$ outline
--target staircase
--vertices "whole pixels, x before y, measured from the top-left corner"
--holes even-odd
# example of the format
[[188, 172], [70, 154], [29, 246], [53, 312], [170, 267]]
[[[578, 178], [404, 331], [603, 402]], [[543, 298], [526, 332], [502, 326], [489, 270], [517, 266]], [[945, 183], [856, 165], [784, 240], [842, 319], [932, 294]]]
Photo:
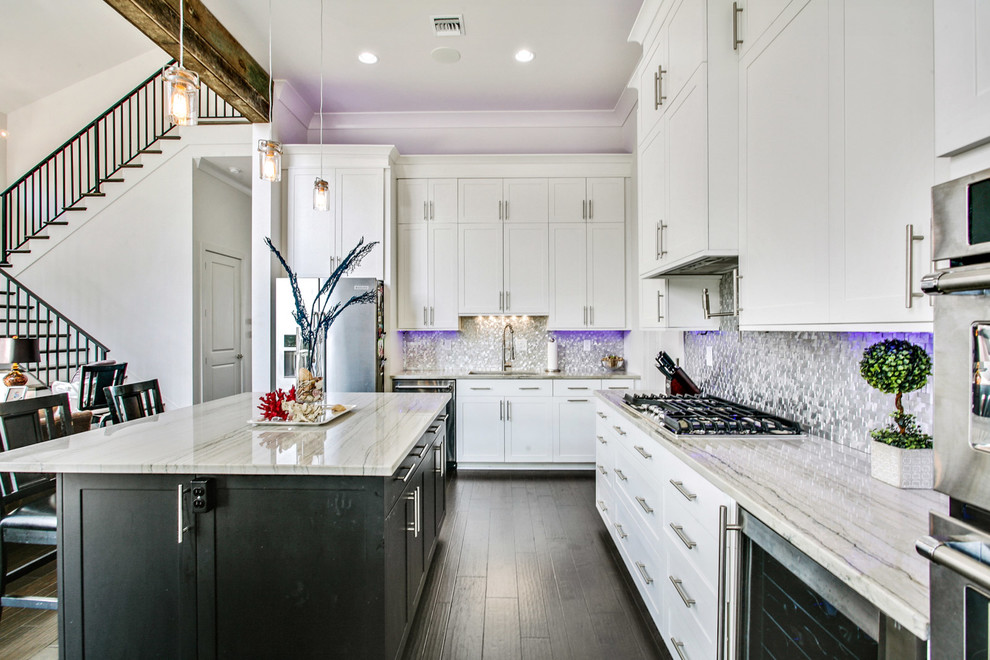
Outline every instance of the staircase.
[[[113, 186], [125, 182], [126, 170], [144, 168], [141, 159], [161, 155], [160, 141], [181, 139], [165, 112], [165, 83], [160, 69], [144, 81], [0, 194], [0, 269], [11, 267], [11, 255], [31, 254], [31, 241], [48, 240], [51, 232], [70, 224], [73, 213], [87, 211], [86, 199], [111, 195]], [[109, 349], [59, 312], [9, 274], [0, 270], [0, 337], [27, 336], [39, 338], [43, 362], [30, 370], [45, 381], [68, 380], [79, 365], [104, 358]], [[235, 109], [203, 84], [199, 98], [199, 117], [202, 124], [249, 123]]]

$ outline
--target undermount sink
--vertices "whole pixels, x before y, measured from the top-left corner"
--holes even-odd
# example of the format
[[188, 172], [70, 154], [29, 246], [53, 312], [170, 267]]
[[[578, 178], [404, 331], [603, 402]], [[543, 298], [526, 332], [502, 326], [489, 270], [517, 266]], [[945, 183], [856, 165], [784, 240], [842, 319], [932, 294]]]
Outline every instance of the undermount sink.
[[501, 370], [473, 370], [468, 372], [468, 375], [502, 376], [510, 377], [519, 376], [533, 376], [542, 375], [538, 372], [534, 371], [519, 371], [509, 370], [505, 371]]

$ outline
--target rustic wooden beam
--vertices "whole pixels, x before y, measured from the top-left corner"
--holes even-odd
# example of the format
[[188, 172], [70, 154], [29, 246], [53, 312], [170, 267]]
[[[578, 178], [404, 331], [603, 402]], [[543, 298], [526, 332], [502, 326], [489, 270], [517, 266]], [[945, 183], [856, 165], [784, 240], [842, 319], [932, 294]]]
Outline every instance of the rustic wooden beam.
[[[184, 64], [186, 68], [199, 74], [201, 81], [253, 123], [269, 123], [270, 76], [203, 4], [201, 0], [184, 0]], [[180, 29], [179, 0], [104, 0], [175, 59], [179, 59], [179, 33]]]

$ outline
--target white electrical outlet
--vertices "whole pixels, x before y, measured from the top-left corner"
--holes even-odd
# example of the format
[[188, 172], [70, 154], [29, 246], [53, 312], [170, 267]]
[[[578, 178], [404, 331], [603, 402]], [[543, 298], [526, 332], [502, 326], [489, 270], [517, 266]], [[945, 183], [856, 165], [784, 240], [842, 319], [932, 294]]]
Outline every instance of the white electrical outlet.
[[713, 353], [713, 346], [707, 346], [705, 350], [705, 359], [707, 367], [712, 367], [714, 362]]
[[591, 341], [587, 339], [583, 341], [583, 348], [585, 352], [590, 352], [591, 350]]

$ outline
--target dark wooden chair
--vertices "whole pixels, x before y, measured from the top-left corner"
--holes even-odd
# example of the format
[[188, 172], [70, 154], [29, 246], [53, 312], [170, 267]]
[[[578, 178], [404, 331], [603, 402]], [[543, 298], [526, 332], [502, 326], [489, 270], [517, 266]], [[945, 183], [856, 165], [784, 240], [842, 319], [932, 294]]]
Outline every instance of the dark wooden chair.
[[[7, 585], [55, 558], [55, 548], [9, 571], [7, 544], [13, 543], [56, 546], [57, 514], [55, 495], [55, 481], [52, 475], [31, 473], [0, 473], [0, 487], [3, 505], [0, 521], [0, 616], [4, 607], [24, 607], [38, 609], [57, 609], [57, 598], [48, 597], [7, 595]], [[73, 433], [68, 394], [63, 393], [30, 399], [0, 403], [0, 450], [9, 451], [41, 442], [49, 438], [58, 438]]]
[[112, 419], [115, 424], [165, 412], [161, 398], [158, 380], [154, 379], [131, 384], [110, 386], [105, 388], [105, 396], [109, 406]]
[[126, 372], [127, 363], [107, 365], [85, 365], [81, 367], [78, 411], [93, 411], [93, 424], [104, 427], [111, 418], [110, 411], [106, 396], [105, 389], [110, 386], [122, 385]]

